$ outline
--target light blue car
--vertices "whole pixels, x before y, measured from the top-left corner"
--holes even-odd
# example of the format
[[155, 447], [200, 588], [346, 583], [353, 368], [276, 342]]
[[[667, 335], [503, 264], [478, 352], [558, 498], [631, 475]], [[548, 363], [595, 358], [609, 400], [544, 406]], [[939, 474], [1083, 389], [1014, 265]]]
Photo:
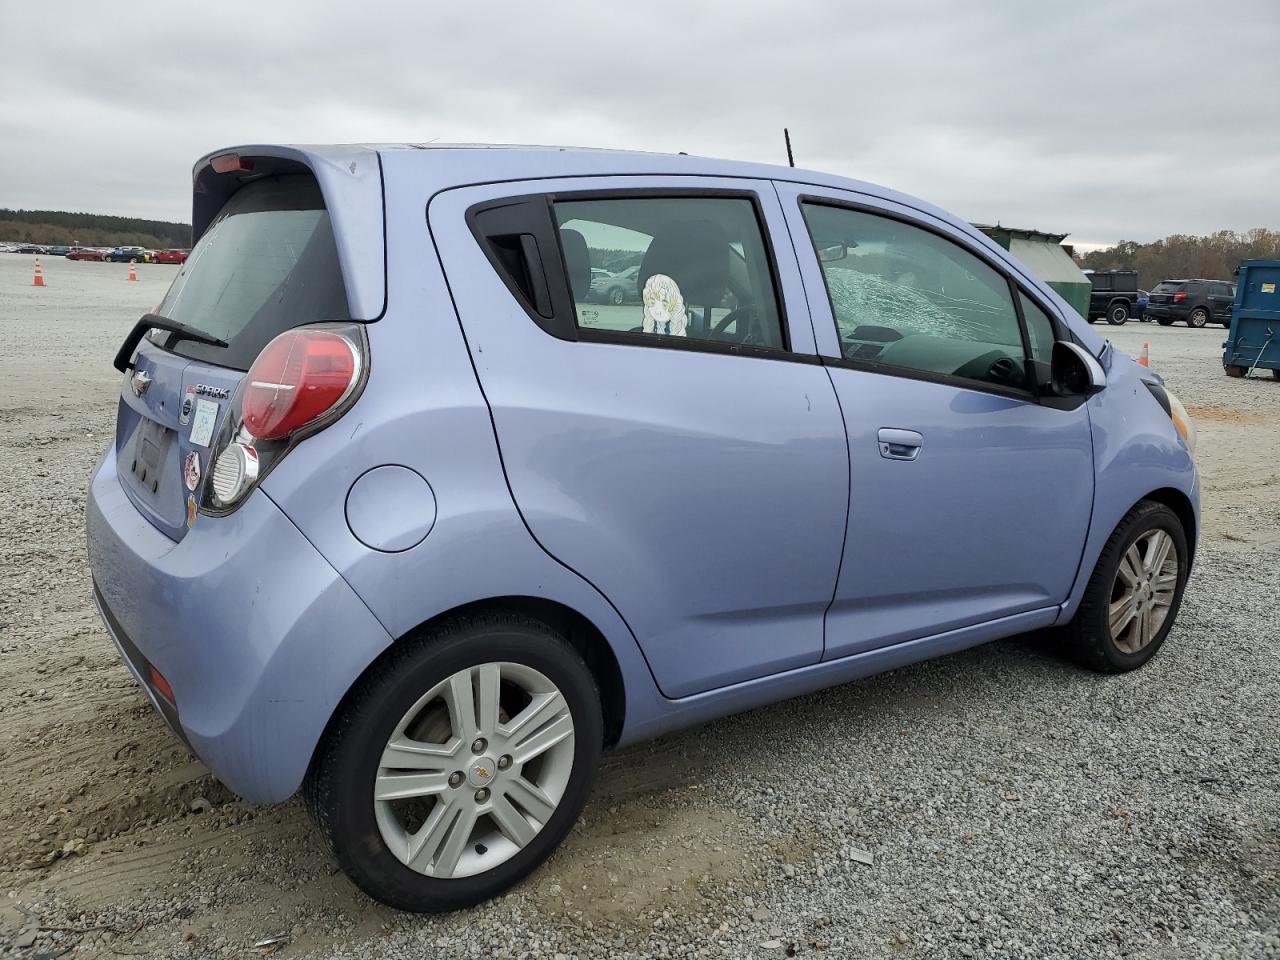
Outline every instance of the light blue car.
[[[303, 788], [343, 870], [370, 895], [402, 909], [436, 911], [477, 903], [522, 879], [554, 850], [582, 810], [601, 750], [1024, 631], [1055, 627], [1081, 662], [1100, 671], [1128, 671], [1151, 659], [1172, 628], [1194, 555], [1199, 498], [1192, 422], [1155, 375], [1115, 350], [1016, 260], [957, 217], [893, 191], [814, 172], [688, 157], [558, 149], [402, 147], [240, 147], [204, 158], [194, 167], [194, 249], [156, 313], [141, 317], [115, 359], [122, 377], [116, 438], [92, 477], [86, 522], [96, 601], [122, 655], [168, 724], [228, 787], [252, 802], [279, 802]], [[591, 262], [639, 261], [634, 305], [591, 301]]]

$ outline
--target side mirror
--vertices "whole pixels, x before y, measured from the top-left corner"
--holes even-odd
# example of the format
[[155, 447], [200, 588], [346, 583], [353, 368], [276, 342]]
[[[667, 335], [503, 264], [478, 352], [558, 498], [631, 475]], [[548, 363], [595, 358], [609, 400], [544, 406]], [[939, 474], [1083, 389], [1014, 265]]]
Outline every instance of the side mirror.
[[1060, 396], [1092, 396], [1106, 387], [1106, 375], [1098, 359], [1076, 343], [1067, 341], [1056, 341], [1053, 347], [1051, 359], [1050, 382], [1052, 392]]
[[835, 262], [845, 259], [848, 255], [848, 245], [844, 243], [835, 243], [820, 248], [816, 251], [820, 262]]

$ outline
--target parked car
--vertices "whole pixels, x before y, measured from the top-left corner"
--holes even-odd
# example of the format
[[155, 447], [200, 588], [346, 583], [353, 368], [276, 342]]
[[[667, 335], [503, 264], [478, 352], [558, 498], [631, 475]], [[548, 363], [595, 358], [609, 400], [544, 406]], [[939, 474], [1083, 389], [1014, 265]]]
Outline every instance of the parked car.
[[636, 281], [640, 268], [636, 265], [614, 273], [606, 272], [603, 277], [593, 277], [591, 284], [591, 298], [597, 301], [619, 305], [630, 302], [635, 304], [641, 300]]
[[1122, 325], [1134, 314], [1139, 294], [1137, 283], [1137, 273], [1133, 271], [1096, 271], [1087, 274], [1092, 286], [1088, 316], [1089, 323], [1099, 319], [1106, 319], [1111, 325]]
[[1211, 321], [1229, 326], [1236, 291], [1233, 283], [1222, 281], [1201, 279], [1164, 280], [1152, 290], [1147, 312], [1158, 324], [1166, 326], [1180, 320], [1192, 327], [1201, 328]]
[[[1191, 419], [1156, 375], [1107, 343], [1030, 270], [956, 216], [876, 186], [789, 168], [679, 156], [529, 148], [258, 147], [197, 162], [193, 256], [156, 309], [139, 320], [115, 356], [122, 378], [115, 437], [92, 476], [86, 519], [94, 598], [122, 656], [171, 730], [232, 790], [252, 802], [278, 802], [303, 789], [341, 868], [370, 895], [402, 909], [432, 911], [472, 905], [517, 883], [554, 851], [583, 810], [601, 750], [1020, 632], [1052, 627], [1086, 666], [1109, 674], [1142, 667], [1165, 642], [1178, 612], [1197, 540], [1199, 491]], [[590, 269], [622, 236], [636, 249], [638, 285], [651, 293], [621, 330], [615, 313], [588, 309]]]
[[107, 262], [126, 263], [133, 261], [141, 263], [146, 262], [150, 259], [149, 251], [144, 248], [136, 246], [121, 246], [111, 250], [105, 255]]
[[15, 252], [20, 254], [37, 255], [47, 255], [49, 251], [45, 247], [33, 244], [22, 244], [17, 247]]
[[73, 260], [104, 261], [106, 258], [104, 251], [92, 248], [88, 248], [76, 247], [69, 250], [65, 255], [66, 259]]
[[189, 254], [189, 251], [180, 249], [169, 249], [167, 250], [155, 251], [152, 258], [154, 263], [180, 264], [185, 262]]

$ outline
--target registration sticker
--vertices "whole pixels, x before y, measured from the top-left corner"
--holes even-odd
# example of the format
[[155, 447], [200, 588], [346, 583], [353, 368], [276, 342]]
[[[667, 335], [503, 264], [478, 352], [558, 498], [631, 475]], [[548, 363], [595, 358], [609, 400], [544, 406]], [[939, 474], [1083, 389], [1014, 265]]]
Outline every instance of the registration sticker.
[[219, 404], [214, 401], [201, 398], [196, 400], [195, 409], [190, 434], [190, 443], [200, 446], [208, 447], [211, 441], [218, 414]]
[[1266, 282], [1261, 284], [1261, 293], [1272, 294], [1276, 292], [1276, 283], [1272, 282]]

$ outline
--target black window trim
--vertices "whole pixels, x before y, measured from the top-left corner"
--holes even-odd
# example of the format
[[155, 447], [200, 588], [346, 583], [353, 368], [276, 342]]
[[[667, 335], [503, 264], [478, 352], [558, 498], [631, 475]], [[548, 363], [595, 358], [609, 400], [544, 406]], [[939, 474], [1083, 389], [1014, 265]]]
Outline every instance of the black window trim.
[[813, 237], [803, 216], [804, 204], [841, 208], [896, 221], [932, 234], [974, 256], [993, 270], [1006, 281], [1019, 327], [1024, 353], [1024, 363], [1034, 387], [1030, 389], [1010, 387], [957, 376], [881, 363], [874, 360], [822, 357], [823, 365], [857, 370], [959, 387], [1040, 403], [1044, 401], [1034, 369], [1035, 364], [1018, 294], [1023, 291], [1050, 319], [1056, 339], [1063, 339], [1063, 326], [1055, 311], [1047, 308], [1040, 297], [1029, 290], [1002, 264], [987, 251], [971, 244], [926, 221], [869, 203], [802, 192], [795, 197], [806, 227], [805, 232], [822, 277], [828, 305], [834, 325], [834, 305]]
[[[587, 188], [562, 191], [539, 191], [480, 201], [468, 208], [464, 217], [481, 250], [512, 295], [534, 322], [547, 333], [562, 340], [718, 354], [817, 365], [824, 361], [816, 352], [809, 354], [792, 350], [790, 320], [775, 249], [758, 190], [747, 187], [660, 186]], [[638, 199], [678, 199], [682, 198], [743, 199], [751, 204], [764, 249], [784, 346], [773, 347], [628, 331], [603, 330], [579, 325], [554, 207], [555, 202]], [[554, 263], [544, 261], [543, 268], [552, 291], [551, 304], [567, 302], [571, 308], [568, 318], [562, 316], [562, 304], [551, 318], [542, 317], [508, 276], [504, 267], [497, 261], [476, 222], [477, 215], [488, 209], [540, 200], [545, 203], [546, 229], [554, 233]]]

